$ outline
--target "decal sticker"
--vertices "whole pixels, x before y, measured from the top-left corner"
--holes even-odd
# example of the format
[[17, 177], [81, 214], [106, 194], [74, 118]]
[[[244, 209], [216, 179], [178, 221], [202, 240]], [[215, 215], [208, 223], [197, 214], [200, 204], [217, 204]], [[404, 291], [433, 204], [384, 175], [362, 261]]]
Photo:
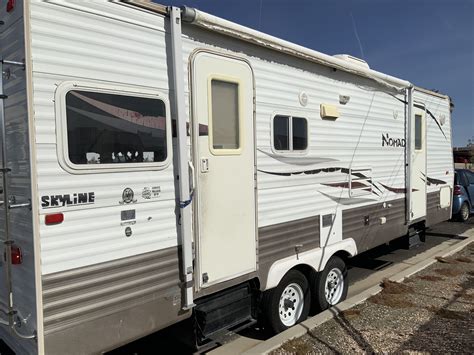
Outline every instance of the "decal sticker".
[[152, 197], [158, 197], [161, 193], [161, 187], [159, 186], [154, 186], [156, 187], [152, 187]]
[[142, 192], [142, 197], [145, 199], [151, 199], [152, 195], [152, 191], [149, 187], [145, 187]]
[[134, 191], [130, 188], [125, 188], [122, 194], [122, 201], [118, 202], [121, 204], [125, 204], [134, 203], [138, 201], [135, 199], [134, 198]]
[[63, 194], [59, 195], [49, 195], [41, 196], [41, 207], [44, 208], [69, 207], [73, 206], [95, 204], [95, 192], [86, 192], [84, 193]]
[[[426, 113], [434, 120], [438, 127], [441, 132], [446, 140], [447, 140], [447, 138], [442, 128], [440, 123], [436, 118], [432, 112], [428, 109], [426, 109], [422, 106], [416, 105], [415, 103], [415, 107], [417, 107], [423, 110], [426, 110]], [[394, 94], [386, 93], [388, 94], [406, 105], [408, 104], [408, 102], [393, 95]], [[450, 107], [452, 103], [451, 101], [450, 105]]]
[[[405, 194], [407, 193], [407, 189], [402, 187], [401, 188], [388, 186], [384, 184], [380, 183], [378, 183], [382, 186], [387, 190], [394, 193], [399, 194]], [[418, 191], [418, 189], [412, 188], [412, 190], [410, 191], [414, 192]]]
[[149, 200], [155, 198], [159, 197], [161, 192], [161, 188], [160, 186], [157, 186], [153, 187], [145, 187], [142, 192], [142, 198]]
[[394, 138], [390, 137], [388, 133], [385, 133], [385, 136], [382, 132], [382, 147], [386, 146], [395, 147], [405, 147], [406, 143], [405, 139], [403, 138]]
[[427, 185], [432, 185], [430, 184], [438, 185], [442, 185], [447, 184], [447, 182], [442, 180], [437, 179], [428, 177], [426, 177], [427, 179]]

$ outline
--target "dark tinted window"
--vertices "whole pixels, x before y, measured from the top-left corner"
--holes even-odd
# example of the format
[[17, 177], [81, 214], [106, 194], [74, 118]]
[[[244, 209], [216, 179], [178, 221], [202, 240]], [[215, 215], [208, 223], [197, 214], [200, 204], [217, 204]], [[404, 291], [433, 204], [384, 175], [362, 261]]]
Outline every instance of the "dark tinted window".
[[289, 116], [275, 116], [273, 123], [274, 136], [273, 134], [274, 142], [274, 148], [277, 150], [289, 150]]
[[292, 121], [293, 125], [293, 150], [305, 150], [307, 147], [307, 123], [306, 119], [298, 117], [293, 117]]
[[468, 184], [474, 184], [474, 173], [470, 172], [465, 172], [466, 178], [467, 176]]
[[465, 186], [468, 184], [467, 179], [465, 176], [465, 173], [461, 171], [457, 172], [455, 172], [455, 175], [454, 184], [459, 185]]
[[306, 118], [287, 116], [278, 115], [274, 117], [273, 124], [273, 137], [275, 150], [284, 151], [295, 151], [306, 150], [308, 145], [308, 130]]
[[166, 123], [166, 111], [164, 102], [158, 99], [113, 94], [82, 91], [69, 91], [66, 96], [66, 109], [69, 159], [73, 164], [109, 164], [124, 163], [161, 162], [167, 158]]

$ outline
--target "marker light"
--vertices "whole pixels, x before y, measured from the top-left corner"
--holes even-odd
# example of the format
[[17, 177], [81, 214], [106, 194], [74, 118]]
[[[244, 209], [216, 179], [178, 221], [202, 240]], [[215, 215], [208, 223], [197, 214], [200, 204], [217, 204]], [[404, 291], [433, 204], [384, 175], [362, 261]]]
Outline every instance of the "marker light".
[[57, 213], [53, 214], [49, 214], [45, 216], [45, 224], [48, 225], [54, 225], [62, 223], [64, 221], [64, 217], [63, 213]]
[[[21, 248], [13, 244], [12, 246], [11, 244], [11, 264], [13, 265], [17, 265], [22, 264], [23, 259], [22, 254]], [[7, 260], [6, 253], [6, 249], [5, 247], [4, 255], [4, 259], [5, 263]]]
[[8, 0], [7, 3], [6, 11], [9, 12], [13, 11], [15, 6], [15, 2], [17, 1], [14, 0]]
[[11, 248], [11, 261], [12, 265], [18, 265], [22, 264], [22, 253], [21, 248], [15, 245], [12, 245]]

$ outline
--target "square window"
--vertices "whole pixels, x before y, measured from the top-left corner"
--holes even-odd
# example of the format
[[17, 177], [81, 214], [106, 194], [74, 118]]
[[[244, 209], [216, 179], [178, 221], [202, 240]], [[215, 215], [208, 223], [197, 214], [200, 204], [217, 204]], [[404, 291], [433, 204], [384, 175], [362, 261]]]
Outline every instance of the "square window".
[[276, 151], [289, 151], [287, 152], [305, 151], [308, 146], [308, 124], [306, 118], [280, 115], [276, 115], [273, 119], [273, 146]]

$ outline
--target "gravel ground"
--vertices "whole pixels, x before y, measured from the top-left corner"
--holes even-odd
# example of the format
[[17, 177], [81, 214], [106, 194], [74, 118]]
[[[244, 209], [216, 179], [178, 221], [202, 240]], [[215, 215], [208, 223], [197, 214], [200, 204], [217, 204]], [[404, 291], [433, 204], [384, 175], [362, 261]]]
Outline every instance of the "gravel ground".
[[474, 242], [450, 258], [438, 258], [438, 262], [400, 283], [396, 283], [386, 280], [383, 284], [383, 291], [351, 309], [343, 312], [335, 318], [314, 329], [303, 337], [289, 341], [280, 348], [272, 352], [273, 355], [287, 354], [336, 353], [350, 354], [357, 353], [459, 353], [474, 354]]

